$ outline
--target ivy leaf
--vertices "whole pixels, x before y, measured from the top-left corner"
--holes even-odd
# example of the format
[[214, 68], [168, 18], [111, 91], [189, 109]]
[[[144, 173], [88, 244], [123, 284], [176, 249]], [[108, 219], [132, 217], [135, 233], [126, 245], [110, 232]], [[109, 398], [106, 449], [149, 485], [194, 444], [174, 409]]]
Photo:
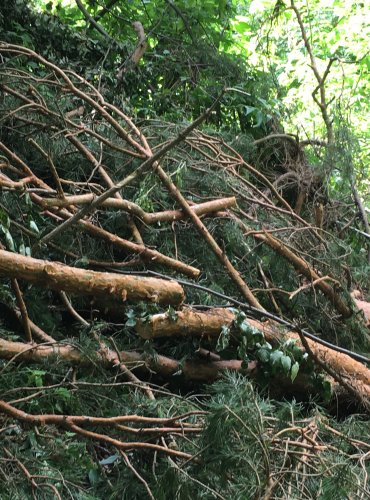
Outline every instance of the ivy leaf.
[[174, 322], [176, 321], [178, 317], [177, 313], [174, 308], [173, 308], [170, 306], [167, 311], [167, 317], [168, 317], [170, 321]]
[[37, 225], [34, 220], [32, 220], [29, 222], [29, 226], [31, 230], [37, 233], [39, 233], [39, 229]]
[[136, 325], [137, 321], [136, 316], [136, 312], [133, 310], [135, 309], [129, 309], [125, 314], [127, 318], [127, 320], [125, 324], [126, 327], [133, 327]]
[[289, 356], [283, 355], [280, 360], [282, 366], [285, 374], [288, 374], [291, 368], [291, 360]]
[[221, 329], [221, 332], [218, 338], [216, 346], [216, 351], [218, 352], [223, 350], [227, 348], [229, 344], [230, 336], [230, 329], [227, 325], [223, 325]]
[[276, 350], [271, 353], [270, 358], [271, 362], [273, 365], [279, 362], [284, 354], [281, 350]]
[[134, 327], [136, 324], [136, 318], [130, 318], [126, 321], [125, 326], [128, 327]]
[[300, 367], [298, 362], [296, 362], [292, 365], [291, 370], [290, 376], [292, 383], [296, 378]]
[[250, 331], [248, 323], [246, 321], [242, 321], [238, 326], [241, 333], [241, 334], [247, 336]]
[[16, 250], [15, 244], [13, 239], [10, 233], [6, 228], [4, 232], [5, 236], [5, 239], [7, 247], [10, 251], [15, 252]]
[[112, 464], [116, 461], [118, 460], [119, 456], [117, 453], [99, 461], [99, 464], [102, 465], [108, 465]]
[[259, 360], [263, 363], [268, 363], [270, 359], [271, 352], [270, 349], [266, 348], [266, 346], [264, 346], [257, 350], [256, 355]]

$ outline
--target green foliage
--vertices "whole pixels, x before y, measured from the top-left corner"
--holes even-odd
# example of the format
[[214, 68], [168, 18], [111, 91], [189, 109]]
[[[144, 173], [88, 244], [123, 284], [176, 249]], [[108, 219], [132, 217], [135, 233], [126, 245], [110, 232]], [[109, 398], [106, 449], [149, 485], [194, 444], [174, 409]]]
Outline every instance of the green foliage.
[[[212, 498], [220, 494], [223, 498], [250, 498], [263, 492], [269, 475], [280, 470], [281, 477], [274, 494], [279, 498], [284, 498], [284, 491], [290, 487], [294, 497], [299, 497], [301, 483], [293, 480], [291, 471], [298, 470], [300, 461], [290, 454], [289, 440], [286, 441], [290, 467], [281, 471], [285, 450], [275, 453], [273, 440], [281, 430], [283, 438], [299, 439], [294, 430], [300, 420], [318, 427], [322, 448], [316, 470], [305, 483], [306, 496], [313, 499], [320, 489], [322, 498], [331, 493], [338, 499], [355, 491], [367, 474], [358, 458], [349, 458], [353, 452], [353, 446], [347, 439], [358, 438], [366, 434], [367, 423], [358, 415], [340, 423], [331, 420], [318, 409], [306, 410], [295, 402], [279, 403], [261, 398], [243, 376], [231, 375], [207, 388], [208, 397], [195, 400], [159, 393], [154, 406], [138, 392], [123, 384], [115, 384], [111, 377], [101, 378], [98, 384], [87, 371], [76, 386], [65, 380], [65, 368], [55, 366], [52, 382], [58, 386], [53, 389], [36, 383], [35, 390], [41, 391], [38, 397], [21, 405], [23, 409], [36, 412], [42, 407], [44, 412], [75, 412], [83, 410], [91, 414], [94, 407], [104, 416], [129, 413], [133, 403], [137, 414], [149, 414], [159, 407], [161, 416], [171, 415], [175, 404], [177, 413], [201, 408], [207, 412], [203, 434], [192, 438], [194, 449], [198, 451], [198, 463], [189, 462], [180, 466], [174, 459], [157, 456], [155, 463], [146, 451], [128, 455], [132, 464], [148, 484], [155, 498]], [[126, 466], [122, 458], [113, 448], [99, 445], [92, 446], [69, 432], [58, 432], [53, 426], [36, 433], [33, 428], [23, 429], [17, 425], [9, 425], [3, 429], [3, 445], [14, 455], [20, 458], [30, 473], [44, 475], [46, 481], [54, 485], [62, 496], [70, 495], [74, 498], [99, 499], [103, 497], [144, 498], [147, 493], [143, 485]], [[29, 498], [30, 486], [25, 476], [18, 473], [10, 461], [4, 461], [1, 468], [10, 480], [6, 484], [0, 481], [1, 498]], [[11, 369], [3, 374], [4, 394], [30, 395], [27, 384], [34, 384], [41, 369], [18, 369], [16, 381], [10, 375]], [[39, 487], [38, 492], [39, 498], [50, 498], [48, 489]], [[340, 431], [340, 436], [327, 431], [326, 424]], [[25, 388], [19, 392], [22, 382]]]
[[[311, 383], [317, 387], [317, 393], [326, 401], [330, 395], [330, 382], [329, 386], [324, 379], [318, 379], [315, 367], [312, 362], [308, 360], [308, 354], [304, 352], [295, 339], [289, 338], [275, 348], [268, 342], [267, 342], [262, 331], [256, 328], [249, 323], [245, 313], [236, 309], [232, 309], [235, 315], [234, 326], [238, 340], [238, 355], [243, 361], [246, 368], [249, 360], [258, 360], [261, 371], [260, 378], [262, 382], [270, 381], [274, 376], [286, 377], [290, 379], [293, 384], [299, 372], [303, 372], [306, 379], [306, 383]], [[230, 335], [230, 329], [224, 329], [218, 340], [217, 347], [227, 348]]]

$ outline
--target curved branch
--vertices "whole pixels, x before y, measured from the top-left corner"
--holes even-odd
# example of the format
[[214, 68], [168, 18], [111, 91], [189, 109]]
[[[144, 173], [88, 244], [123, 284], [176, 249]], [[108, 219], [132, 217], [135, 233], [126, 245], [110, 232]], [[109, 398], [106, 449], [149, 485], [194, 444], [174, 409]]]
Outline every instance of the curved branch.
[[111, 41], [115, 43], [117, 43], [98, 23], [94, 18], [95, 17], [91, 16], [82, 3], [81, 0], [75, 0], [78, 7], [87, 21], [101, 34], [106, 38]]

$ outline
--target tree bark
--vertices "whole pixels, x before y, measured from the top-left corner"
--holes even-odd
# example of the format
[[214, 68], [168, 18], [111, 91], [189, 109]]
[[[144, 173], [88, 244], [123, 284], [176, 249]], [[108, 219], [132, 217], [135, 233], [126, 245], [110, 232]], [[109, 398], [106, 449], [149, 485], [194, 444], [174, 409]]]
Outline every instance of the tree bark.
[[[154, 373], [166, 378], [181, 374], [187, 381], [211, 383], [227, 371], [240, 372], [254, 378], [258, 376], [259, 370], [256, 361], [250, 361], [246, 367], [242, 366], [242, 361], [234, 359], [228, 360], [215, 360], [190, 359], [182, 361], [160, 355], [150, 357], [145, 353], [133, 351], [121, 351], [119, 355], [120, 362], [125, 364], [131, 371], [140, 371], [150, 376]], [[86, 357], [77, 349], [69, 345], [54, 344], [50, 345], [32, 345], [0, 339], [0, 359], [13, 360], [18, 362], [39, 363], [43, 361], [51, 362], [57, 360], [62, 360], [71, 364], [88, 366], [92, 363], [98, 362], [105, 366], [110, 366], [111, 362], [107, 358], [104, 353], [97, 351], [97, 358]], [[279, 396], [293, 395], [306, 398], [310, 394], [317, 394], [318, 390], [304, 374], [299, 374], [293, 384], [289, 378], [283, 375], [275, 375], [269, 382], [270, 393]], [[338, 383], [332, 380], [332, 401], [336, 404], [340, 402], [347, 404], [350, 400], [347, 394]]]
[[59, 263], [36, 259], [3, 250], [0, 250], [0, 275], [24, 280], [56, 290], [62, 290], [81, 295], [91, 295], [114, 302], [137, 301], [143, 300], [163, 304], [180, 305], [184, 299], [184, 291], [180, 284], [174, 281], [163, 280], [156, 278], [117, 274], [116, 273], [100, 272], [76, 268]]
[[[132, 202], [126, 200], [114, 198], [108, 198], [101, 203], [101, 206], [123, 211], [129, 213], [138, 217], [147, 224], [152, 224], [156, 222], [160, 222], [186, 219], [189, 217], [181, 210], [170, 210], [153, 213], [147, 213], [138, 205]], [[52, 207], [65, 208], [74, 205], [83, 205], [90, 204], [96, 197], [92, 192], [87, 194], [66, 196], [62, 198], [42, 198], [41, 204], [45, 207]], [[195, 204], [190, 207], [198, 216], [221, 211], [236, 205], [236, 197], [221, 198], [198, 204]], [[0, 184], [2, 184], [1, 177]]]

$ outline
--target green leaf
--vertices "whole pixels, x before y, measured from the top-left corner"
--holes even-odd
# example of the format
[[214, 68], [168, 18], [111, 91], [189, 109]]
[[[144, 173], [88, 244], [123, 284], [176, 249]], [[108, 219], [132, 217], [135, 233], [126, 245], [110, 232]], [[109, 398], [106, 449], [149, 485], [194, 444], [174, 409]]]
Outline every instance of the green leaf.
[[5, 233], [5, 239], [7, 247], [10, 251], [15, 252], [16, 250], [15, 244], [13, 239], [9, 231], [6, 228]]
[[178, 318], [177, 312], [170, 306], [167, 311], [167, 317], [171, 320], [169, 321], [175, 322]]
[[99, 464], [102, 465], [108, 465], [112, 464], [117, 461], [120, 457], [117, 453], [99, 461]]
[[241, 369], [244, 370], [248, 370], [248, 364], [249, 360], [247, 356], [245, 359], [244, 358], [241, 364]]
[[6, 212], [2, 210], [0, 210], [0, 223], [5, 229], [9, 229], [10, 225], [10, 220]]
[[260, 127], [263, 122], [264, 118], [264, 114], [259, 110], [257, 110], [256, 115], [256, 124], [252, 126], [254, 127], [252, 128], [256, 128]]
[[265, 346], [264, 346], [257, 350], [256, 355], [259, 360], [263, 363], [267, 363], [270, 361], [271, 351]]
[[98, 469], [90, 469], [88, 473], [88, 476], [90, 483], [92, 486], [96, 484], [99, 480], [99, 474], [97, 470]]
[[292, 383], [296, 378], [300, 367], [298, 362], [296, 362], [292, 365], [291, 370], [290, 376]]
[[31, 230], [37, 233], [39, 233], [39, 229], [37, 225], [34, 220], [32, 220], [29, 222], [29, 226]]
[[283, 355], [280, 359], [281, 364], [283, 368], [285, 374], [288, 374], [290, 370], [291, 366], [291, 360], [289, 356]]
[[256, 110], [256, 108], [251, 106], [246, 106], [244, 107], [245, 111], [245, 115], [248, 116], [250, 114], [255, 112]]
[[276, 350], [272, 352], [270, 356], [270, 359], [273, 365], [279, 362], [284, 354], [283, 352], [279, 350]]
[[250, 331], [248, 324], [246, 321], [243, 321], [238, 327], [241, 334], [247, 336]]
[[216, 349], [217, 352], [221, 351], [227, 348], [229, 344], [230, 338], [230, 329], [227, 325], [223, 325], [221, 329], [221, 332], [217, 340]]
[[26, 248], [24, 244], [25, 243], [21, 243], [18, 248], [19, 253], [24, 256], [26, 256]]
[[80, 257], [75, 263], [76, 266], [83, 267], [88, 267], [89, 263], [89, 259], [85, 256]]
[[331, 390], [331, 385], [329, 381], [325, 379], [325, 380], [322, 381], [322, 394], [325, 401], [329, 401], [330, 400], [332, 391]]
[[129, 327], [133, 327], [135, 326], [137, 322], [136, 318], [130, 318], [126, 321], [125, 326]]
[[59, 398], [65, 401], [69, 401], [71, 398], [71, 392], [67, 389], [63, 387], [62, 387], [55, 389], [55, 393], [58, 397]]

